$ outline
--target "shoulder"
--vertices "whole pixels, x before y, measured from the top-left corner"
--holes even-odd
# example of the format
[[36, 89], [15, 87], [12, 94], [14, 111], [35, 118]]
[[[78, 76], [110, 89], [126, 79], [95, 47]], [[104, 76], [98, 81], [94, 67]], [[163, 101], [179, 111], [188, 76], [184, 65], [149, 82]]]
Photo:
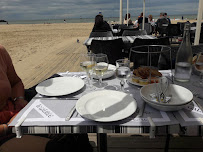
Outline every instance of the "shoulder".
[[9, 56], [9, 55], [5, 48], [1, 45], [0, 46], [0, 55], [6, 57], [4, 56]]

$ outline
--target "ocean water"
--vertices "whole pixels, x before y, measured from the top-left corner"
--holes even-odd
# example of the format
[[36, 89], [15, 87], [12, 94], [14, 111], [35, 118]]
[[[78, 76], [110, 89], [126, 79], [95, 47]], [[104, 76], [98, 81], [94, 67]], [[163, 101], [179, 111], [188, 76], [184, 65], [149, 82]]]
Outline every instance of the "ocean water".
[[[9, 21], [8, 19], [8, 23], [11, 24], [44, 24], [51, 23], [49, 24], [54, 23], [64, 23], [64, 19], [44, 19], [39, 20], [23, 20]], [[72, 18], [68, 19], [65, 19], [65, 22], [68, 23], [94, 23], [94, 18]], [[112, 22], [119, 22], [119, 17], [107, 17], [105, 18], [104, 16], [104, 20], [108, 21], [109, 23]], [[197, 15], [183, 15], [184, 19], [196, 19], [197, 17]], [[169, 17], [172, 19], [182, 19], [182, 15], [173, 15]], [[131, 18], [134, 22], [137, 18], [138, 17], [133, 17], [133, 15]], [[159, 16], [155, 16], [152, 18], [157, 19], [159, 18]], [[1, 24], [7, 24], [5, 23], [0, 23]]]

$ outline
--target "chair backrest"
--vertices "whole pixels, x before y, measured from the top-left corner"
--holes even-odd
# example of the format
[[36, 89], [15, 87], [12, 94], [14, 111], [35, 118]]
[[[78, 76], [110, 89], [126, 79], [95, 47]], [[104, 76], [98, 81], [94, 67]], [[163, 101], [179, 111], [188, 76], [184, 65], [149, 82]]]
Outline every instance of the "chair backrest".
[[122, 38], [118, 38], [120, 39], [108, 40], [92, 40], [90, 48], [91, 52], [96, 54], [101, 53], [107, 54], [109, 61], [110, 64], [114, 64], [115, 65], [116, 60], [124, 58], [124, 54], [123, 50], [124, 44]]
[[129, 30], [124, 30], [123, 34], [121, 35], [124, 36], [134, 36], [143, 35], [147, 35], [147, 34], [146, 30], [139, 30], [131, 29], [127, 29]]
[[138, 39], [138, 38], [134, 40], [133, 45], [132, 43], [133, 48], [134, 46], [147, 45], [170, 45], [170, 42], [168, 37], [162, 37], [164, 38], [150, 39]]
[[134, 69], [135, 69], [141, 66], [151, 66], [155, 67], [159, 69], [171, 69], [172, 67], [171, 53], [171, 49], [169, 46], [159, 45], [144, 45], [140, 46], [132, 47], [130, 53], [129, 57], [130, 61], [132, 61], [134, 65]]
[[125, 29], [126, 30], [139, 30], [137, 29], [139, 28], [135, 29], [132, 24], [126, 25], [128, 24], [121, 24], [121, 26], [120, 24], [118, 28], [120, 31], [118, 34], [118, 36], [122, 36], [122, 35]]
[[[152, 28], [151, 23], [145, 23], [144, 26], [144, 30], [146, 30], [148, 36], [149, 35], [152, 33]], [[142, 29], [142, 24], [143, 23], [139, 24], [139, 29]]]
[[113, 37], [113, 35], [112, 31], [105, 31], [103, 32], [100, 31], [96, 32], [91, 32], [89, 37], [91, 38], [92, 37]]
[[169, 24], [167, 28], [168, 33], [166, 34], [169, 36], [180, 36], [181, 35], [180, 24]]

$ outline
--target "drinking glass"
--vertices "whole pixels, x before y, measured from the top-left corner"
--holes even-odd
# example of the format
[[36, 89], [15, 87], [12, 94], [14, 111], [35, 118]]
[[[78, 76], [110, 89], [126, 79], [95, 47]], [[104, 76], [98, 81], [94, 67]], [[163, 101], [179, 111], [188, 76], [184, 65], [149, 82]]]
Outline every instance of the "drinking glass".
[[94, 67], [96, 63], [95, 62], [95, 54], [91, 53], [86, 53], [88, 54], [82, 54], [80, 66], [86, 73], [87, 75], [87, 81], [86, 86], [87, 84], [87, 89], [92, 90], [90, 89], [94, 89], [94, 88], [91, 81], [91, 76], [93, 68]]
[[102, 82], [102, 78], [105, 73], [108, 69], [108, 64], [109, 64], [107, 55], [106, 54], [98, 53], [100, 54], [96, 54], [95, 57], [96, 64], [94, 68], [94, 71], [96, 75], [97, 75], [99, 79], [99, 83], [98, 87], [104, 87], [106, 84]]
[[128, 77], [130, 76], [130, 61], [126, 59], [120, 59], [116, 61], [116, 68], [117, 66], [116, 70], [116, 74], [117, 78], [121, 80], [120, 83], [121, 87], [121, 91], [126, 92], [124, 89], [125, 81], [127, 78]]
[[194, 82], [194, 85], [198, 87], [203, 87], [203, 53], [202, 52], [198, 54], [197, 53], [197, 58], [195, 62], [195, 69], [200, 72], [200, 81], [198, 81]]

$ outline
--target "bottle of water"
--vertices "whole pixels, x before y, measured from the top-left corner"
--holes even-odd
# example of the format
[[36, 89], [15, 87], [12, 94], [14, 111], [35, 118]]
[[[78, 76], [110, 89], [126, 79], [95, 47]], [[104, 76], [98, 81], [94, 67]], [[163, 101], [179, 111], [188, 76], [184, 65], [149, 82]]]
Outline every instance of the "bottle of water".
[[175, 73], [174, 77], [176, 81], [185, 82], [189, 81], [191, 76], [192, 68], [192, 58], [193, 58], [191, 45], [190, 40], [190, 23], [185, 23], [184, 30], [183, 40], [181, 44], [177, 53], [176, 60], [175, 69]]

